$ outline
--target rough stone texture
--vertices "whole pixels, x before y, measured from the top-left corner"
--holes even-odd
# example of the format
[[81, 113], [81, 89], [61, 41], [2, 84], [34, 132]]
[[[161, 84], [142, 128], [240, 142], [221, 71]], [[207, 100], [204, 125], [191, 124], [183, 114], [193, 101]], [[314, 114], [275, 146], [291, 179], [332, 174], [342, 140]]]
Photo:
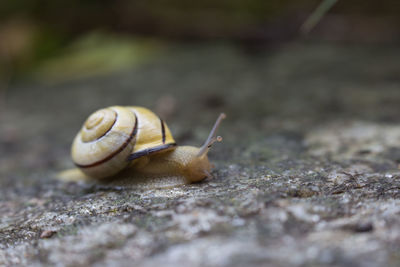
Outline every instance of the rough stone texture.
[[[215, 46], [178, 46], [167, 49], [161, 58], [127, 71], [83, 80], [52, 84], [31, 84], [15, 85], [6, 92], [7, 107], [2, 113], [0, 132], [1, 159], [0, 164], [0, 265], [19, 265], [100, 266], [117, 264], [124, 266], [398, 266], [400, 262], [400, 135], [400, 52], [397, 46], [367, 46], [294, 43], [249, 53], [247, 49], [225, 45]], [[194, 184], [172, 188], [129, 188], [80, 183], [64, 183], [53, 178], [58, 171], [72, 166], [69, 156], [70, 142], [86, 116], [96, 109], [113, 104], [138, 104], [158, 110], [163, 116], [180, 144], [201, 144], [219, 112], [224, 111], [228, 116], [219, 132], [224, 138], [224, 142], [215, 146], [210, 156], [215, 164], [214, 179]]]

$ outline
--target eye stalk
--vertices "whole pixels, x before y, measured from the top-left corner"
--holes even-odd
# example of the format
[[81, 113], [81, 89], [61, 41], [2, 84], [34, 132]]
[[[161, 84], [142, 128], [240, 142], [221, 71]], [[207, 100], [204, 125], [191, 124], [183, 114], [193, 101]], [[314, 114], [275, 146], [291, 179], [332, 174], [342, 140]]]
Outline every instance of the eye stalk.
[[222, 137], [220, 136], [216, 136], [216, 131], [221, 123], [224, 118], [225, 120], [226, 116], [224, 113], [221, 113], [217, 119], [207, 139], [203, 145], [200, 149], [197, 155], [197, 157], [202, 157], [207, 154], [213, 143], [222, 141]]

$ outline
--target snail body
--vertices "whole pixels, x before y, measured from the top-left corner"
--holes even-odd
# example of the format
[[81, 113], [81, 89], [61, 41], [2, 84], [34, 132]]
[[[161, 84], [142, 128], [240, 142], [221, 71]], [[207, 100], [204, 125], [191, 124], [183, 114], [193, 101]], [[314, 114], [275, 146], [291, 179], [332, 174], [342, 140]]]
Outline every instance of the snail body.
[[220, 141], [221, 137], [215, 137], [216, 129], [225, 115], [221, 114], [217, 120], [205, 144], [199, 148], [191, 146], [177, 146], [167, 124], [151, 111], [143, 107], [131, 106], [113, 106], [96, 111], [90, 115], [75, 138], [72, 145], [71, 154], [74, 164], [88, 177], [99, 180], [116, 176], [124, 170], [128, 169], [145, 176], [180, 176], [187, 182], [196, 182], [210, 176], [212, 165], [208, 159], [207, 154], [212, 144], [216, 141]]

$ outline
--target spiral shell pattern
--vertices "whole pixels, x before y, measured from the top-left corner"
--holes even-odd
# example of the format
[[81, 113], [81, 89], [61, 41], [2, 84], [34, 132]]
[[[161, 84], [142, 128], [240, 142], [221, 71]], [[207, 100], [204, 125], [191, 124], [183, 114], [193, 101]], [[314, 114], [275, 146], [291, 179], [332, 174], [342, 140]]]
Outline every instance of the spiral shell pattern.
[[107, 108], [101, 109], [90, 115], [75, 138], [72, 145], [71, 154], [73, 160], [76, 166], [80, 168], [86, 175], [97, 179], [108, 177], [116, 174], [131, 164], [132, 160], [158, 152], [172, 149], [176, 144], [166, 124], [156, 115], [148, 109], [140, 107], [129, 107], [113, 106]]

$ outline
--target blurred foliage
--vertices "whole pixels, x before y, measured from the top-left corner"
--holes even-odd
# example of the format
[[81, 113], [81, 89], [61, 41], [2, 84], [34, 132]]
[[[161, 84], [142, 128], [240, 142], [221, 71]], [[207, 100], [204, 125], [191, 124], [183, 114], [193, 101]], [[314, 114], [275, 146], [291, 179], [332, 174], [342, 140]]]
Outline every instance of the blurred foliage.
[[145, 62], [156, 56], [162, 46], [159, 42], [155, 42], [148, 39], [144, 39], [120, 36], [99, 32], [88, 33], [88, 34], [72, 43], [62, 50], [64, 51], [56, 57], [51, 58], [40, 63], [32, 73], [34, 77], [43, 80], [52, 81], [83, 77], [98, 74], [107, 73]]
[[[34, 69], [36, 74], [48, 72], [55, 76], [63, 70], [65, 74], [83, 73], [84, 68], [89, 73], [116, 69], [128, 65], [127, 61], [140, 62], [141, 58], [149, 56], [151, 49], [147, 50], [143, 42], [117, 35], [146, 36], [177, 40], [230, 40], [241, 43], [254, 44], [289, 40], [299, 36], [299, 29], [312, 13], [311, 25], [307, 33], [318, 23], [326, 12], [313, 13], [320, 4], [330, 0], [274, 0], [270, 1], [258, 0], [209, 0], [195, 1], [173, 0], [149, 0], [145, 1], [121, 0], [108, 1], [102, 0], [2, 0], [0, 4], [0, 76], [7, 77], [29, 72]], [[363, 0], [343, 1], [339, 0], [329, 10], [322, 25], [312, 33], [328, 40], [399, 40], [400, 12], [400, 3], [396, 0], [367, 1]], [[93, 31], [102, 34], [93, 35]], [[106, 61], [110, 66], [103, 66]]]
[[70, 40], [61, 34], [48, 31], [24, 20], [14, 20], [0, 27], [0, 37], [4, 42], [0, 42], [0, 79], [20, 78], [21, 74], [26, 77], [49, 81], [53, 81], [77, 78], [114, 71], [145, 62], [156, 56], [163, 46], [162, 41], [149, 38], [142, 38], [121, 34], [116, 34], [100, 30], [88, 32]]

